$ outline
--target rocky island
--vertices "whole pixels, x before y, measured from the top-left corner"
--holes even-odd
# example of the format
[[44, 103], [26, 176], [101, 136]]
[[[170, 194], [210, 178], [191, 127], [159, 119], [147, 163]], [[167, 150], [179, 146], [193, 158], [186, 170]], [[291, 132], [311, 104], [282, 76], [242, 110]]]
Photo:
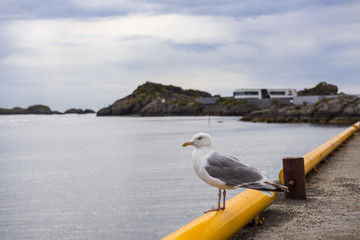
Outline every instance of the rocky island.
[[0, 115], [17, 114], [61, 114], [63, 113], [56, 111], [52, 111], [48, 106], [37, 104], [39, 105], [34, 105], [30, 106], [27, 108], [23, 108], [17, 107], [10, 109], [4, 108], [0, 108]]
[[95, 111], [91, 109], [86, 109], [84, 110], [80, 108], [79, 109], [75, 108], [72, 108], [67, 110], [63, 113], [68, 114], [87, 114], [91, 113], [89, 114], [95, 113]]
[[121, 99], [116, 101], [111, 105], [98, 111], [97, 116], [131, 115], [144, 116], [184, 116], [213, 115], [240, 115], [255, 109], [251, 105], [233, 100], [229, 100], [218, 97], [214, 104], [209, 105], [203, 102], [197, 100], [197, 99], [212, 98], [213, 96], [209, 93], [198, 90], [187, 90], [171, 85], [165, 85], [149, 82], [147, 82], [140, 86], [131, 94]]
[[[48, 114], [46, 115], [55, 114], [64, 114], [64, 113], [58, 111], [54, 111], [50, 109], [50, 107], [44, 105], [38, 104], [37, 105], [33, 105], [26, 108], [15, 107], [11, 109], [4, 108], [0, 108], [0, 115], [5, 115], [24, 114]], [[64, 112], [66, 114], [75, 113], [80, 114], [95, 113], [95, 111], [88, 109], [83, 110], [81, 109], [72, 108]]]

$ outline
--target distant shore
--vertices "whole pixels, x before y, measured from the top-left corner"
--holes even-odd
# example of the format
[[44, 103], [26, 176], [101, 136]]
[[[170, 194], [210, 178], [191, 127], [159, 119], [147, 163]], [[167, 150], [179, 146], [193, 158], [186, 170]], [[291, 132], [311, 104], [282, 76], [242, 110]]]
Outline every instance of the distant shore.
[[73, 108], [67, 110], [63, 113], [58, 111], [52, 111], [50, 107], [43, 105], [39, 104], [37, 105], [33, 105], [26, 108], [15, 107], [11, 109], [4, 108], [0, 108], [0, 115], [9, 115], [28, 114], [44, 114], [48, 115], [55, 114], [83, 114], [94, 113], [96, 112], [90, 109], [85, 109], [85, 110]]
[[[303, 105], [295, 104], [291, 103], [291, 98], [285, 101], [281, 101], [276, 99], [258, 99], [257, 103], [249, 99], [236, 99], [233, 97], [227, 97], [213, 96], [207, 92], [191, 89], [185, 90], [180, 87], [149, 82], [146, 82], [135, 89], [132, 93], [125, 97], [117, 100], [112, 104], [97, 111], [96, 115], [99, 116], [235, 116], [242, 117], [241, 121], [276, 123], [296, 123], [347, 124], [355, 122], [360, 120], [360, 97], [355, 95], [337, 94], [337, 87], [323, 82], [311, 89], [307, 89], [297, 92], [303, 96], [309, 96], [303, 94], [329, 94], [322, 100], [313, 104]], [[63, 113], [58, 111], [53, 111], [47, 106], [38, 104], [25, 108], [16, 107], [11, 109], [0, 108], [0, 115], [9, 114], [80, 114], [95, 113], [95, 111], [88, 109], [83, 110], [75, 108], [70, 108]]]

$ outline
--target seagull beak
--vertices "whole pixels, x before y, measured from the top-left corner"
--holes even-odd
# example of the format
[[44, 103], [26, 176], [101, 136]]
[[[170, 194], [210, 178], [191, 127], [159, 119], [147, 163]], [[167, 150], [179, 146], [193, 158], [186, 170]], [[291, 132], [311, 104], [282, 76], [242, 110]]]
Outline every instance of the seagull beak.
[[189, 141], [185, 142], [182, 144], [182, 147], [187, 147], [185, 146], [193, 145], [193, 142]]

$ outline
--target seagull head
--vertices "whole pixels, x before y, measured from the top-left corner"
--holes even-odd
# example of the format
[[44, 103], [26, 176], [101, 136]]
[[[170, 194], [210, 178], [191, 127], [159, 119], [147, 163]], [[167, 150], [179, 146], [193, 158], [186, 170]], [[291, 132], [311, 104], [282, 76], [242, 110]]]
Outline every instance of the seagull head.
[[184, 147], [191, 145], [197, 148], [206, 147], [212, 147], [212, 139], [210, 135], [206, 133], [199, 133], [195, 135], [194, 135], [190, 141], [187, 141], [182, 144], [183, 148]]

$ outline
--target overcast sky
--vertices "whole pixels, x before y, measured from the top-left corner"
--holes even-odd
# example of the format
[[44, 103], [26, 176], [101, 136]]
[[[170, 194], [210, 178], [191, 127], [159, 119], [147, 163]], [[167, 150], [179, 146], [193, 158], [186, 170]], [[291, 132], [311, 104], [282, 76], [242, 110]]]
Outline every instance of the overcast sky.
[[224, 96], [231, 96], [234, 88], [295, 88], [299, 90], [312, 87], [323, 81], [337, 85], [340, 91], [353, 94], [360, 94], [360, 1], [333, 0], [242, 0], [146, 0], [0, 0], [0, 107], [27, 107], [34, 104], [44, 104], [55, 110], [63, 111], [71, 107], [99, 109], [129, 94], [139, 85], [148, 81], [179, 86], [185, 89], [197, 89]]

